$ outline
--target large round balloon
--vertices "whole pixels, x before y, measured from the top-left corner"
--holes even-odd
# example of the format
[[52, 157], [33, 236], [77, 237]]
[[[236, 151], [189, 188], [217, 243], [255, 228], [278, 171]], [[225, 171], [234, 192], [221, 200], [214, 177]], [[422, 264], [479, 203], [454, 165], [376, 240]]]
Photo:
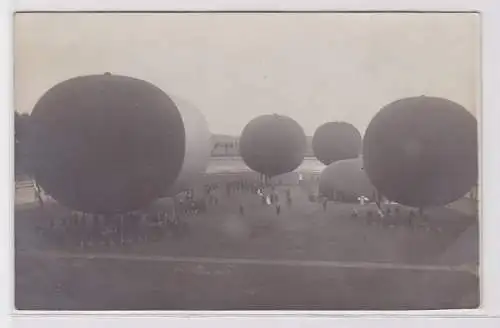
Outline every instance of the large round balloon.
[[328, 165], [336, 161], [354, 158], [358, 157], [360, 153], [362, 141], [361, 135], [357, 129], [351, 124], [344, 122], [329, 122], [322, 125], [316, 130], [312, 140], [312, 148], [317, 159], [324, 164]]
[[422, 96], [399, 100], [384, 107], [371, 121], [364, 136], [363, 151], [364, 165], [369, 177], [378, 190], [388, 198], [404, 205], [418, 207], [445, 205], [458, 199], [468, 192], [478, 179], [478, 159], [477, 120], [465, 108], [449, 100], [439, 98]]
[[373, 200], [376, 190], [364, 170], [362, 158], [356, 158], [354, 159], [342, 160], [332, 163], [323, 170], [320, 176], [319, 187], [319, 194], [333, 200], [335, 195], [342, 195], [344, 199], [348, 200], [357, 201], [357, 197], [364, 196]]
[[150, 83], [130, 77], [105, 74], [78, 77], [59, 83], [42, 96], [35, 106], [31, 115], [32, 122], [31, 149], [33, 156], [35, 178], [44, 190], [59, 202], [73, 209], [93, 213], [111, 213], [135, 210], [147, 205], [161, 195], [177, 178], [183, 162], [185, 147], [185, 134], [182, 118], [174, 103], [163, 91]]
[[179, 175], [172, 186], [166, 191], [165, 196], [172, 196], [193, 186], [196, 180], [200, 178], [205, 172], [210, 158], [211, 146], [211, 134], [206, 120], [203, 114], [189, 102], [176, 96], [171, 97], [181, 114], [184, 125], [186, 137], [185, 142], [185, 152], [183, 164]]
[[270, 177], [281, 174], [293, 171], [302, 163], [306, 149], [306, 137], [302, 128], [297, 122], [290, 118], [282, 115], [272, 114], [274, 115], [265, 115], [255, 118], [246, 125], [242, 132], [240, 139], [240, 153], [247, 166], [253, 170]]

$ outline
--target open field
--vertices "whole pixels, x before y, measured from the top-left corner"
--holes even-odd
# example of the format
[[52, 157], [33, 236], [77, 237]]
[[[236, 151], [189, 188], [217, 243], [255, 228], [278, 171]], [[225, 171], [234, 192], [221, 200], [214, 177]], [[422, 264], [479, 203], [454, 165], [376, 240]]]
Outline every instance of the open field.
[[16, 268], [22, 273], [16, 283], [16, 304], [19, 309], [46, 310], [270, 310], [392, 310], [449, 308], [478, 306], [477, 280], [473, 275], [458, 271], [435, 271], [344, 268], [282, 265], [262, 265], [235, 263], [203, 263], [163, 261], [138, 261], [122, 259], [95, 259], [41, 257], [22, 255], [17, 258]]
[[[471, 308], [479, 305], [479, 280], [476, 274], [478, 261], [478, 226], [476, 218], [451, 208], [428, 209], [427, 219], [409, 220], [409, 209], [398, 205], [389, 205], [392, 215], [383, 219], [376, 217], [374, 205], [357, 205], [330, 203], [325, 212], [320, 204], [309, 201], [308, 196], [312, 186], [279, 186], [278, 191], [282, 197], [287, 189], [291, 190], [293, 202], [290, 207], [284, 205], [279, 216], [273, 207], [262, 204], [258, 196], [247, 191], [236, 191], [227, 196], [224, 188], [216, 192], [219, 203], [209, 205], [206, 212], [182, 218], [188, 229], [181, 235], [167, 234], [161, 240], [118, 246], [95, 245], [86, 249], [70, 246], [48, 235], [40, 234], [37, 229], [49, 217], [64, 216], [67, 211], [56, 204], [47, 204], [42, 214], [39, 208], [28, 203], [16, 207], [15, 229], [16, 237], [16, 305], [18, 309], [113, 310], [246, 310], [285, 309], [308, 310], [373, 310]], [[243, 178], [256, 178], [254, 173], [207, 174], [203, 183], [223, 183]], [[155, 207], [168, 207], [168, 202], [159, 201]], [[358, 217], [351, 216], [354, 207], [360, 213]], [[239, 205], [245, 208], [244, 216], [239, 213]]]

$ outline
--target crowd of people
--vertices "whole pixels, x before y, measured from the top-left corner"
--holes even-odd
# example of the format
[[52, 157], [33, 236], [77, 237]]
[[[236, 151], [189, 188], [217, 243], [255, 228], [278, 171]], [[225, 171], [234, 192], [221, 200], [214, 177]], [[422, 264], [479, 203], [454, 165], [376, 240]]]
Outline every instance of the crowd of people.
[[[332, 191], [327, 195], [309, 195], [310, 202], [320, 202], [325, 213], [329, 206], [335, 206], [336, 203], [348, 203], [353, 204], [351, 212], [350, 218], [365, 222], [369, 225], [392, 228], [399, 227], [405, 227], [410, 229], [417, 228], [422, 228], [426, 230], [432, 230], [431, 222], [424, 208], [406, 208], [396, 203], [390, 201], [376, 191], [371, 195], [360, 195], [350, 194], [340, 191]], [[375, 207], [367, 206], [364, 205], [375, 205]], [[435, 228], [435, 230], [440, 231], [440, 228]]]
[[137, 212], [115, 215], [98, 215], [79, 212], [75, 212], [56, 218], [50, 218], [48, 225], [39, 230], [44, 234], [48, 234], [52, 240], [66, 246], [77, 246], [83, 248], [102, 246], [108, 247], [119, 246], [124, 246], [129, 244], [159, 240], [170, 233], [175, 236], [185, 233], [188, 227], [181, 219], [179, 215], [173, 212], [165, 211], [155, 213]]
[[[194, 190], [188, 190], [174, 197], [170, 206], [164, 206], [160, 209], [149, 209], [122, 214], [110, 215], [98, 215], [78, 212], [74, 212], [59, 218], [49, 218], [48, 225], [39, 230], [51, 236], [51, 239], [69, 246], [77, 246], [83, 248], [101, 246], [107, 247], [122, 246], [137, 243], [156, 241], [169, 236], [177, 237], [186, 235], [189, 230], [189, 222], [188, 217], [197, 216], [221, 205], [224, 197], [224, 205], [231, 204], [243, 218], [247, 213], [248, 202], [242, 201], [238, 194], [249, 194], [260, 198], [260, 202], [262, 206], [274, 207], [276, 216], [281, 216], [283, 203], [289, 208], [293, 205], [292, 188], [284, 186], [277, 186], [260, 179], [250, 179], [236, 178], [225, 182], [206, 183], [200, 193], [195, 195]], [[371, 197], [361, 196], [357, 198], [358, 204], [363, 205], [373, 202], [377, 204], [377, 209], [360, 210], [358, 206], [353, 206], [351, 218], [363, 218], [368, 224], [385, 226], [404, 225], [413, 227], [424, 222], [425, 216], [422, 211], [410, 210], [405, 218], [399, 206], [391, 206], [388, 202], [371, 195]], [[321, 204], [323, 211], [327, 212], [328, 206], [335, 206], [331, 199], [310, 195], [311, 201]], [[42, 189], [35, 183], [35, 193], [43, 211]]]
[[[237, 180], [227, 182], [224, 184], [225, 190], [225, 196], [230, 199], [237, 193], [243, 193], [255, 195], [259, 197], [262, 205], [270, 206], [274, 206], [276, 210], [276, 215], [280, 215], [282, 206], [279, 194], [275, 185], [271, 183], [266, 179], [253, 180], [247, 179], [235, 179]], [[218, 200], [220, 196], [216, 194], [216, 190], [220, 190], [220, 184], [214, 183], [216, 184], [210, 184], [205, 187], [206, 194], [209, 204], [218, 204]], [[292, 207], [292, 198], [291, 191], [288, 187], [285, 191], [285, 196], [288, 207]], [[245, 205], [241, 202], [238, 207], [240, 216], [245, 216]]]
[[[74, 246], [82, 248], [97, 247], [118, 247], [138, 243], [157, 241], [169, 236], [178, 237], [186, 235], [189, 230], [189, 222], [186, 218], [200, 215], [206, 212], [212, 207], [221, 206], [220, 199], [225, 196], [227, 202], [238, 204], [238, 211], [241, 216], [245, 216], [245, 203], [239, 202], [236, 194], [243, 193], [256, 195], [262, 199], [262, 203], [271, 206], [275, 206], [277, 215], [281, 214], [281, 206], [280, 199], [275, 187], [267, 185], [261, 182], [248, 179], [235, 179], [228, 182], [208, 183], [203, 186], [203, 194], [195, 195], [194, 190], [188, 190], [177, 195], [171, 204], [160, 209], [148, 209], [128, 213], [109, 215], [95, 214], [72, 211], [66, 215], [55, 217], [49, 215], [47, 220], [37, 227], [38, 231], [52, 240], [65, 246]], [[34, 187], [35, 196], [40, 205], [41, 210], [44, 211], [44, 201], [48, 196], [42, 197], [43, 191], [35, 182]], [[291, 207], [292, 199], [290, 189], [286, 191], [287, 204]]]

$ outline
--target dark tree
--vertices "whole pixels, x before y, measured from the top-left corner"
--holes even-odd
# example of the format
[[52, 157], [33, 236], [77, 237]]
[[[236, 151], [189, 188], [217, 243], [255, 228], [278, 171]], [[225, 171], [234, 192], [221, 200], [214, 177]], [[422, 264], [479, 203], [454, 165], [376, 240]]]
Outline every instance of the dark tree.
[[29, 151], [27, 148], [27, 144], [26, 140], [29, 133], [30, 125], [30, 115], [25, 113], [18, 113], [16, 110], [14, 117], [14, 127], [15, 143], [14, 147], [15, 157], [15, 176], [29, 174], [29, 170], [28, 167], [29, 161], [28, 157]]

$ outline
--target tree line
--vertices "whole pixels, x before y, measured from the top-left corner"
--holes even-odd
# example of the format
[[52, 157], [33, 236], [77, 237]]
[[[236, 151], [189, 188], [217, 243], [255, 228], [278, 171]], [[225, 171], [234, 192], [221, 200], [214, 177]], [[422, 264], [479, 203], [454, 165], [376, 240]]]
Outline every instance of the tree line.
[[26, 138], [28, 133], [30, 121], [30, 115], [26, 113], [20, 113], [15, 110], [14, 121], [14, 139], [15, 143], [14, 147], [15, 175], [17, 177], [28, 173], [27, 166], [28, 165], [26, 145]]

